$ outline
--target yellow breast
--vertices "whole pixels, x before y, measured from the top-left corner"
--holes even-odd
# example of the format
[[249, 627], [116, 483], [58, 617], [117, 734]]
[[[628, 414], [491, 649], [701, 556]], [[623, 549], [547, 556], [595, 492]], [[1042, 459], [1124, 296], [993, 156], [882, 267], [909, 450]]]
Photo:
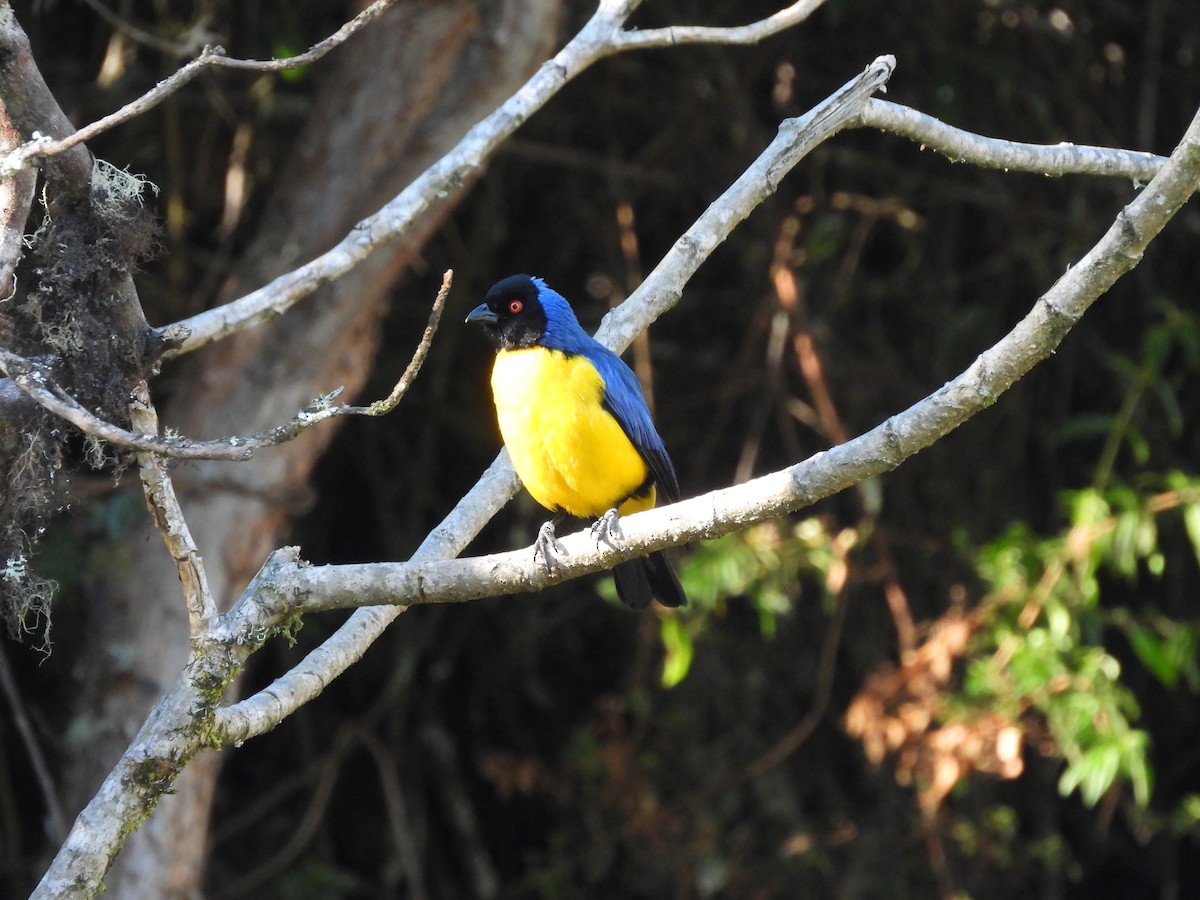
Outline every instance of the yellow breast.
[[[600, 516], [636, 491], [647, 480], [647, 465], [613, 416], [601, 406], [604, 384], [600, 374], [586, 358], [539, 347], [498, 352], [492, 374], [492, 387], [501, 433], [517, 473], [535, 500], [549, 509], [584, 518]], [[622, 504], [622, 514], [654, 506], [653, 489], [645, 495]]]

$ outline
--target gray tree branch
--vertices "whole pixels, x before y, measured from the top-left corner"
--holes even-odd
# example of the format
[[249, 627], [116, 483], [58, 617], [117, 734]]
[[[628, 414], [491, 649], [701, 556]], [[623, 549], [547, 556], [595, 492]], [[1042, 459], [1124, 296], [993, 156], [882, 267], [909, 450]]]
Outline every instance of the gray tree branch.
[[[166, 460], [161, 454], [141, 450], [136, 456], [147, 506], [175, 564], [183, 592], [188, 614], [190, 636], [194, 639], [201, 636], [214, 625], [217, 615], [217, 606], [210, 589], [203, 559], [188, 526], [178, 499]], [[136, 385], [133, 400], [130, 405], [131, 425], [139, 435], [157, 435], [159, 426], [157, 412], [152, 402], [148, 385], [144, 380]]]
[[187, 64], [143, 95], [115, 112], [59, 139], [41, 133], [0, 157], [0, 179], [5, 179], [26, 168], [35, 160], [59, 155], [114, 127], [146, 113], [210, 67], [221, 67], [262, 71], [279, 71], [296, 68], [316, 61], [395, 4], [398, 0], [377, 0], [337, 31], [302, 54], [284, 59], [254, 60], [230, 58], [220, 46], [205, 46], [198, 57]]
[[[596, 337], [620, 352], [633, 338], [678, 301], [687, 279], [737, 223], [778, 184], [778, 179], [807, 152], [807, 147], [793, 159], [781, 153], [768, 162], [774, 150], [792, 140], [789, 124], [801, 131], [825, 114], [825, 103], [804, 117], [785, 124], [775, 142], [675, 245], [631, 297], [605, 317]], [[1018, 143], [972, 134], [900, 105], [869, 98], [856, 119], [841, 123], [839, 127], [868, 126], [899, 133], [953, 159], [987, 167], [1039, 172], [1058, 175], [1073, 173], [1127, 177], [1137, 180], [1151, 179], [1167, 159], [1147, 153], [1070, 145], [1050, 146]], [[248, 711], [255, 703], [272, 710], [272, 716], [253, 715], [261, 726], [270, 728], [273, 715], [281, 718], [318, 695], [326, 683], [352, 665], [402, 610], [368, 607], [358, 610], [344, 627], [266, 691], [242, 701]], [[427, 538], [413, 558], [414, 562], [455, 557], [520, 486], [503, 452], [467, 496]], [[238, 712], [228, 709], [221, 714], [231, 720]], [[231, 730], [240, 735], [245, 729], [244, 722]], [[713, 226], [724, 219], [730, 230]]]
[[166, 352], [168, 357], [182, 354], [278, 315], [325, 283], [348, 271], [382, 244], [402, 239], [438, 196], [476, 173], [500, 144], [567, 83], [597, 60], [624, 50], [682, 42], [745, 43], [763, 38], [801, 21], [825, 0], [803, 0], [764, 20], [736, 28], [682, 28], [674, 30], [685, 38], [672, 42], [666, 30], [645, 32], [623, 31], [623, 25], [642, 0], [604, 1], [581, 31], [500, 108], [472, 128], [453, 149], [375, 214], [365, 219], [333, 249], [249, 294], [180, 322], [190, 335], [180, 346]]
[[77, 401], [33, 362], [0, 346], [0, 370], [10, 377], [11, 383], [36, 403], [74, 425], [87, 435], [123, 448], [160, 457], [233, 461], [249, 460], [255, 451], [279, 445], [294, 439], [310, 427], [333, 418], [351, 415], [379, 416], [393, 411], [414, 381], [427, 354], [441, 317], [452, 281], [452, 273], [447, 271], [432, 307], [428, 325], [405, 372], [388, 396], [367, 406], [332, 405], [341, 388], [314, 400], [310, 406], [296, 414], [289, 422], [255, 434], [200, 441], [173, 434], [161, 435], [157, 432], [157, 416], [153, 417], [154, 429], [128, 430], [100, 418]]
[[1148, 182], [1165, 162], [1165, 158], [1151, 153], [1064, 143], [1056, 145], [1042, 145], [1003, 140], [979, 135], [956, 128], [911, 108], [874, 98], [863, 110], [860, 124], [901, 135], [943, 154], [952, 162], [969, 163], [982, 167], [1039, 173], [1051, 176], [1074, 174], [1127, 177], [1139, 183]]
[[824, 4], [826, 0], [799, 0], [791, 5], [759, 21], [742, 26], [730, 27], [684, 26], [670, 26], [656, 29], [622, 31], [614, 36], [614, 44], [621, 49], [649, 48], [702, 43], [716, 43], [734, 45], [743, 45], [759, 43], [769, 37], [803, 22], [814, 12]]
[[[411, 563], [311, 567], [300, 561], [295, 547], [279, 551], [222, 622], [220, 641], [235, 642], [274, 625], [270, 615], [284, 617], [327, 608], [362, 607], [341, 632], [261, 693], [217, 712], [215, 733], [225, 742], [237, 742], [270, 729], [303, 702], [319, 694], [328, 681], [360, 655], [376, 624], [418, 604], [462, 601], [546, 587], [555, 581], [605, 569], [627, 558], [665, 547], [715, 537], [797, 510], [863, 480], [891, 470], [989, 406], [1031, 368], [1048, 357], [1096, 299], [1139, 262], [1148, 244], [1200, 186], [1200, 111], [1177, 148], [1147, 187], [1122, 211], [1098, 243], [1036, 302], [1031, 310], [1009, 334], [979, 356], [967, 370], [928, 397], [861, 436], [788, 468], [743, 484], [621, 519], [623, 538], [619, 547], [601, 547], [585, 531], [563, 538], [564, 556], [553, 575], [536, 562], [530, 548], [466, 560], [437, 559], [419, 550]], [[483, 496], [508, 489], [503, 455], [476, 488]], [[274, 602], [285, 605], [261, 619]], [[373, 604], [390, 604], [389, 611]]]
[[[811, 149], [852, 123], [867, 100], [888, 81], [895, 64], [894, 58], [886, 55], [875, 60], [865, 71], [802, 117], [784, 122], [772, 143], [701, 216], [676, 243], [629, 299], [606, 317], [596, 337], [618, 351], [680, 299], [684, 285], [707, 258], [758, 205], [775, 191], [780, 181]], [[319, 695], [326, 684], [353, 664], [403, 610], [402, 606], [367, 607], [358, 609], [338, 631], [265, 690], [222, 713], [225, 722], [252, 709], [246, 720], [270, 727], [303, 704]], [[414, 563], [456, 557], [518, 489], [519, 484], [504, 451], [439, 526], [432, 531], [413, 556]], [[243, 734], [244, 725], [230, 726], [231, 733]], [[243, 597], [252, 596], [253, 582]]]
[[[153, 709], [134, 740], [80, 814], [33, 895], [37, 898], [94, 896], [102, 887], [102, 878], [131, 832], [131, 823], [141, 823], [199, 749], [221, 743], [213, 729], [216, 711], [224, 692], [251, 653], [275, 631], [267, 628], [244, 633], [234, 646], [214, 641], [206, 628], [192, 639], [188, 661], [174, 686]], [[609, 38], [638, 4], [638, 0], [606, 1], [581, 33], [488, 120], [489, 130], [476, 126], [458, 146], [377, 215], [364, 222], [332, 254], [272, 283], [269, 289], [282, 288], [286, 305], [362, 261], [378, 243], [403, 235], [436, 200], [438, 194], [473, 174], [492, 150], [551, 95], [591, 63], [616, 50]], [[282, 308], [277, 299], [257, 291], [210, 317], [187, 321], [194, 339], [211, 340], [271, 317]], [[855, 103], [846, 107], [847, 118], [890, 73], [890, 65], [873, 67], [857, 89]], [[453, 552], [461, 551], [468, 530], [444, 525], [427, 539], [426, 548], [445, 548], [448, 542], [459, 544]], [[493, 466], [493, 480], [508, 497], [516, 485], [510, 472]], [[356, 643], [362, 652], [382, 628], [368, 627], [366, 637]], [[254, 579], [256, 584], [270, 584], [270, 564]], [[693, 254], [690, 258], [693, 269], [703, 260]], [[480, 518], [478, 509], [470, 511], [467, 520]], [[726, 234], [737, 221], [726, 223]], [[353, 634], [354, 624], [341, 634]], [[767, 181], [773, 190], [778, 178]], [[179, 349], [195, 349], [197, 342]]]
[[[273, 727], [357, 659], [390, 621], [411, 604], [462, 600], [545, 585], [550, 577], [525, 549], [474, 560], [450, 561], [517, 488], [503, 453], [477, 485], [423, 544], [409, 564], [314, 568], [301, 563], [294, 548], [273, 554], [231, 611], [195, 637], [187, 666], [78, 819], [34, 897], [92, 896], [128, 834], [129, 823], [140, 822], [200, 748], [235, 743]], [[868, 477], [891, 469], [983, 409], [1056, 346], [1091, 303], [1140, 260], [1143, 250], [1200, 183], [1200, 114], [1180, 146], [1090, 253], [1056, 283], [1007, 337], [980, 356], [968, 370], [924, 400], [857, 439], [752, 482], [625, 519], [619, 548], [598, 548], [583, 533], [563, 539], [568, 553], [557, 577], [594, 571], [646, 550], [726, 533], [801, 507]], [[599, 10], [577, 37], [500, 109], [473, 129], [454, 150], [327, 254], [242, 299], [184, 322], [191, 332], [180, 353], [266, 319], [364, 259], [375, 245], [401, 237], [437, 194], [477, 170], [499, 143], [571, 78], [599, 58], [626, 48], [621, 27], [640, 0], [602, 0]], [[679, 299], [684, 284], [709, 254], [811, 148], [846, 126], [866, 123], [870, 110], [870, 95], [886, 81], [894, 61], [883, 57], [841, 91], [802, 118], [786, 122], [768, 149], [677, 243], [634, 296], [605, 319], [600, 337], [617, 349]], [[387, 603], [358, 609], [338, 633], [287, 675], [246, 701], [219, 710], [222, 694], [250, 654], [294, 616], [311, 610]], [[916, 124], [897, 118], [913, 138], [929, 127], [917, 115]], [[660, 34], [664, 44], [691, 39], [678, 32]], [[694, 39], [717, 39], [702, 28]], [[796, 3], [787, 12], [815, 4]]]

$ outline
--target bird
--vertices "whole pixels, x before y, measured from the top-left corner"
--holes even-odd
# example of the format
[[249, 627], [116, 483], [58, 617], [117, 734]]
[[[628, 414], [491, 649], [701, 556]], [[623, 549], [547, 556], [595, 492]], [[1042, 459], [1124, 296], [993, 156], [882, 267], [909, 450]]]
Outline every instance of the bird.
[[[675, 470], [653, 420], [636, 376], [620, 357], [590, 336], [579, 323], [568, 301], [540, 278], [518, 273], [496, 282], [465, 320], [480, 325], [497, 350], [490, 379], [500, 432], [519, 478], [536, 501], [555, 515], [540, 530], [534, 552], [552, 569], [552, 551], [558, 550], [554, 527], [568, 516], [595, 521], [592, 531], [598, 541], [619, 534], [618, 516], [653, 508], [659, 497], [670, 503], [680, 498]], [[665, 553], [659, 551], [617, 564], [613, 571], [618, 597], [633, 609], [645, 609], [653, 599], [670, 608], [686, 605], [687, 597]]]

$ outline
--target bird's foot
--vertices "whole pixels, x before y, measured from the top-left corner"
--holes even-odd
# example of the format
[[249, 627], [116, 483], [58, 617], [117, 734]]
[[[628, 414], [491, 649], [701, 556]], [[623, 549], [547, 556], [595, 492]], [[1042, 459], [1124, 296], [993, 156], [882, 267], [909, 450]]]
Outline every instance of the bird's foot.
[[616, 548], [624, 540], [619, 521], [618, 509], [614, 508], [609, 510], [592, 525], [590, 529], [591, 534], [598, 546], [602, 543], [606, 543], [611, 547]]
[[557, 567], [557, 558], [565, 554], [565, 550], [556, 538], [554, 521], [547, 521], [540, 528], [534, 546], [534, 555], [535, 561], [540, 557], [547, 571], [553, 573]]

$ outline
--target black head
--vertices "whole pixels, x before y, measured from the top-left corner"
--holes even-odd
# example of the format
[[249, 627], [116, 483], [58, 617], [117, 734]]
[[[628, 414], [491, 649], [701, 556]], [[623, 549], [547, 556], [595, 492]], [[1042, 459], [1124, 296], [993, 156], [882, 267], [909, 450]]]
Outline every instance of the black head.
[[528, 275], [518, 274], [504, 279], [492, 286], [487, 293], [484, 301], [467, 316], [466, 321], [480, 324], [488, 336], [498, 348], [508, 350], [530, 347], [538, 344], [546, 330], [547, 316], [539, 297], [539, 284]]

